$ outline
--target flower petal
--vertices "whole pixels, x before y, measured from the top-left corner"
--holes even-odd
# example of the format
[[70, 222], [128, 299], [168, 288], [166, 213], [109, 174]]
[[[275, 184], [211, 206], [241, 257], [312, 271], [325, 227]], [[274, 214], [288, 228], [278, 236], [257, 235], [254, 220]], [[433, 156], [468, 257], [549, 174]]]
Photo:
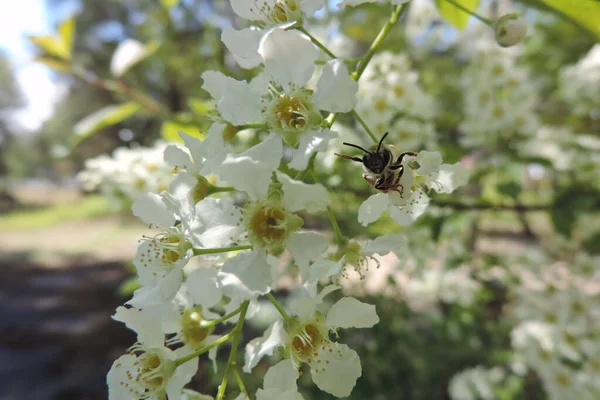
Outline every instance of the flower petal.
[[256, 400], [304, 400], [303, 396], [295, 389], [293, 390], [281, 391], [277, 389], [258, 389], [256, 393]]
[[416, 159], [419, 165], [417, 172], [422, 175], [430, 174], [438, 171], [439, 168], [442, 163], [442, 157], [439, 151], [429, 151], [423, 150], [418, 153]]
[[301, 33], [295, 30], [286, 31], [278, 28], [273, 28], [264, 36], [259, 46], [259, 53], [264, 60], [265, 70], [270, 76], [272, 80], [280, 84], [284, 90], [289, 90], [290, 86], [303, 87], [310, 79], [315, 69], [314, 64], [317, 58], [317, 52], [314, 46], [308, 37]]
[[308, 283], [317, 283], [320, 279], [324, 279], [333, 276], [337, 276], [341, 270], [344, 265], [344, 260], [343, 258], [337, 262], [326, 260], [321, 259], [316, 261], [310, 265]]
[[344, 397], [349, 396], [358, 379], [361, 375], [362, 371], [358, 354], [346, 345], [337, 343], [332, 343], [328, 348], [319, 352], [317, 357], [313, 358], [310, 363], [311, 367], [311, 373], [313, 381], [320, 389], [337, 397]]
[[287, 334], [283, 326], [282, 320], [277, 320], [267, 329], [262, 337], [253, 339], [246, 345], [245, 354], [245, 363], [243, 368], [243, 372], [250, 373], [252, 370], [265, 355], [272, 355], [274, 350], [283, 345], [286, 339]]
[[282, 202], [287, 211], [294, 212], [305, 209], [310, 212], [315, 212], [325, 209], [330, 203], [330, 197], [326, 188], [320, 184], [307, 184], [303, 182], [294, 180], [287, 175], [277, 171], [277, 178], [282, 183], [283, 197]]
[[[231, 27], [227, 27], [222, 31], [221, 39], [231, 53], [236, 62], [243, 68], [247, 69], [254, 68], [261, 64], [263, 60], [258, 51], [259, 44], [265, 32], [252, 27], [243, 29], [238, 31]], [[233, 6], [234, 1], [232, 1]]]
[[185, 149], [178, 145], [169, 145], [164, 151], [164, 158], [165, 162], [171, 166], [175, 167], [179, 169], [184, 169], [188, 171], [194, 172], [194, 164], [192, 160], [189, 152]]
[[277, 389], [282, 391], [293, 390], [297, 390], [297, 384], [296, 382], [299, 376], [298, 370], [297, 370], [289, 359], [285, 359], [275, 365], [270, 367], [264, 377], [263, 387], [266, 389]]
[[120, 305], [112, 317], [114, 320], [122, 322], [130, 329], [137, 333], [137, 341], [149, 347], [163, 347], [165, 338], [161, 326], [160, 320], [156, 319], [153, 315], [136, 308], [127, 308]]
[[261, 97], [251, 89], [247, 82], [243, 81], [238, 81], [215, 71], [206, 71], [201, 75], [204, 82], [202, 88], [211, 94], [217, 103], [217, 107], [223, 119], [235, 125], [242, 125], [251, 122], [256, 122], [261, 120]]
[[332, 112], [348, 112], [356, 107], [357, 101], [358, 83], [351, 77], [345, 64], [340, 60], [332, 60], [327, 63], [323, 69], [321, 76], [317, 84], [313, 97], [316, 106], [320, 109]]
[[[166, 388], [167, 398], [172, 399], [181, 398], [181, 396], [184, 386], [189, 383], [196, 374], [198, 370], [198, 357], [196, 357], [178, 366], [168, 382]], [[187, 355], [189, 352], [189, 348], [180, 348], [173, 351], [177, 358]]]
[[288, 164], [290, 168], [293, 168], [300, 171], [305, 169], [312, 154], [319, 151], [325, 151], [330, 140], [336, 137], [338, 134], [328, 129], [325, 129], [319, 132], [312, 130], [306, 132], [301, 135], [297, 148], [293, 149], [291, 162]]
[[312, 232], [297, 232], [291, 234], [287, 242], [286, 246], [292, 255], [296, 264], [299, 268], [302, 279], [305, 281], [309, 278], [309, 272], [308, 268], [311, 260], [317, 257], [327, 249], [328, 245], [327, 239], [322, 235]]
[[132, 206], [132, 210], [133, 214], [141, 219], [147, 224], [161, 228], [167, 228], [173, 226], [175, 223], [174, 213], [168, 209], [167, 205], [162, 201], [162, 197], [160, 195], [152, 193], [148, 193], [135, 200]]
[[242, 157], [238, 156], [234, 157], [228, 156], [219, 169], [219, 176], [224, 180], [239, 190], [246, 192], [252, 200], [257, 200], [265, 198], [270, 183], [273, 170], [266, 164], [255, 160], [249, 157]]
[[363, 202], [359, 208], [358, 217], [358, 222], [365, 226], [379, 219], [382, 214], [387, 208], [389, 201], [386, 194], [382, 193], [378, 193], [369, 197], [368, 199]]
[[195, 204], [195, 220], [191, 228], [191, 239], [196, 246], [203, 248], [213, 248], [226, 247], [237, 241], [240, 235], [244, 232], [244, 228], [239, 224], [242, 217], [240, 210], [227, 200], [217, 199], [212, 197], [208, 197]]
[[374, 254], [385, 255], [392, 252], [400, 258], [406, 251], [406, 239], [403, 233], [394, 233], [378, 237], [374, 240], [367, 242], [365, 246], [363, 247], [362, 252], [370, 255]]
[[268, 293], [273, 283], [272, 274], [273, 266], [268, 262], [265, 251], [252, 251], [239, 253], [236, 257], [227, 260], [222, 267], [222, 272], [233, 274], [238, 277], [244, 286], [252, 293], [257, 295]]
[[209, 267], [200, 267], [189, 273], [186, 279], [185, 284], [194, 303], [209, 308], [217, 304], [222, 299], [221, 291], [217, 282], [217, 271]]
[[430, 187], [439, 193], [451, 193], [458, 187], [466, 184], [469, 178], [469, 171], [460, 162], [453, 164], [443, 164], [440, 166], [439, 173], [436, 179], [437, 185], [435, 184]]
[[157, 281], [155, 286], [147, 286], [137, 289], [134, 293], [132, 299], [125, 303], [138, 308], [143, 308], [147, 306], [156, 305], [170, 302], [175, 296], [180, 289], [183, 278], [183, 270], [179, 267], [174, 267], [164, 278], [157, 280]]
[[283, 153], [283, 145], [281, 137], [275, 133], [271, 133], [267, 138], [258, 144], [236, 156], [239, 157], [248, 157], [255, 161], [261, 162], [268, 166], [271, 171], [275, 171], [279, 167]]
[[367, 328], [371, 327], [379, 322], [379, 318], [377, 315], [375, 306], [361, 302], [353, 297], [344, 297], [334, 304], [328, 312], [325, 323], [327, 326], [343, 328]]
[[419, 190], [412, 193], [411, 198], [407, 204], [399, 208], [392, 205], [389, 208], [390, 217], [396, 221], [400, 226], [407, 226], [411, 224], [421, 215], [425, 212], [429, 203], [430, 199], [429, 197]]

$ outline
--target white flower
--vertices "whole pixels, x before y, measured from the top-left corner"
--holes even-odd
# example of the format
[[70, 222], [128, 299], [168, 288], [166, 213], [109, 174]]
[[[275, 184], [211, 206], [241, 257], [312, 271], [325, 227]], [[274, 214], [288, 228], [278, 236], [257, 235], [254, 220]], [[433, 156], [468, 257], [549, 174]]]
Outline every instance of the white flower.
[[441, 164], [441, 155], [437, 152], [421, 151], [416, 157], [406, 156], [403, 161], [403, 172], [399, 182], [398, 190], [391, 190], [386, 193], [380, 193], [373, 195], [363, 202], [359, 208], [358, 221], [365, 226], [375, 221], [387, 210], [392, 219], [402, 226], [409, 225], [423, 213], [427, 207], [430, 199], [424, 191], [431, 189], [441, 193], [449, 193], [453, 191], [459, 186], [465, 184], [468, 178], [467, 170], [459, 163], [453, 165]]
[[298, 372], [291, 363], [287, 362], [284, 360], [269, 369], [265, 375], [264, 380], [263, 389], [258, 389], [256, 393], [257, 400], [303, 400], [302, 395], [297, 392], [297, 385], [296, 381], [298, 377]]
[[[476, 367], [467, 369], [455, 374], [451, 379], [449, 385], [449, 393], [452, 400], [493, 400], [495, 397], [492, 389], [494, 383], [502, 378], [502, 371], [488, 370], [481, 365]], [[500, 376], [496, 376], [498, 371]]]
[[164, 346], [164, 336], [159, 321], [136, 309], [128, 310], [120, 306], [114, 318], [123, 322], [131, 329], [135, 330], [138, 335], [138, 342], [129, 349], [129, 353], [118, 358], [113, 364], [107, 376], [107, 380], [109, 391], [109, 400], [136, 400], [141, 399], [162, 400], [167, 396], [171, 398], [179, 398], [183, 388], [196, 373], [198, 365], [197, 359], [193, 359], [179, 366], [176, 365], [175, 360], [184, 355], [181, 350], [173, 351]]
[[217, 107], [223, 119], [235, 125], [242, 125], [248, 123], [265, 123], [269, 128], [282, 135], [286, 143], [298, 149], [293, 153], [292, 167], [300, 170], [306, 167], [310, 155], [316, 151], [324, 150], [328, 140], [334, 136], [325, 126], [321, 111], [338, 112], [347, 112], [353, 109], [356, 104], [357, 83], [351, 78], [346, 66], [340, 60], [332, 60], [325, 65], [314, 91], [306, 86], [315, 72], [316, 50], [309, 38], [296, 31], [286, 31], [276, 28], [265, 34], [260, 44], [259, 53], [264, 64], [264, 74], [250, 83], [234, 80], [216, 71], [207, 71], [202, 76], [204, 80], [203, 88], [208, 91], [217, 103]]
[[[311, 264], [308, 273], [308, 283], [315, 283], [322, 279], [333, 277], [337, 277], [342, 274], [346, 265], [350, 265], [359, 275], [364, 276], [364, 271], [368, 266], [368, 261], [373, 260], [379, 266], [379, 261], [373, 256], [376, 254], [385, 255], [393, 251], [400, 259], [406, 249], [406, 241], [404, 235], [397, 233], [393, 233], [378, 237], [374, 240], [369, 241], [363, 246], [356, 242], [349, 242], [345, 247], [343, 251], [343, 255], [337, 262], [324, 259], [320, 259]], [[301, 275], [306, 281], [305, 274], [301, 269]]]
[[281, 362], [274, 367], [279, 371], [285, 371], [290, 380], [298, 378], [298, 369], [303, 362], [310, 365], [312, 378], [316, 385], [322, 390], [339, 397], [348, 396], [362, 372], [358, 355], [347, 346], [330, 340], [330, 334], [335, 332], [337, 328], [348, 328], [352, 327], [365, 328], [370, 327], [379, 322], [374, 306], [362, 303], [354, 298], [346, 297], [335, 303], [325, 315], [317, 311], [317, 307], [322, 301], [323, 297], [340, 287], [334, 286], [326, 287], [317, 296], [315, 285], [309, 285], [307, 295], [304, 299], [298, 299], [290, 306], [294, 315], [285, 322], [285, 329], [280, 321], [276, 321], [262, 337], [252, 340], [246, 349], [246, 361], [244, 369], [248, 373], [264, 355], [272, 353], [275, 348], [283, 346], [283, 352], [288, 359]]
[[498, 44], [504, 47], [514, 46], [523, 40], [527, 32], [527, 24], [525, 20], [516, 13], [511, 13], [503, 16], [498, 19], [495, 24], [495, 37]]

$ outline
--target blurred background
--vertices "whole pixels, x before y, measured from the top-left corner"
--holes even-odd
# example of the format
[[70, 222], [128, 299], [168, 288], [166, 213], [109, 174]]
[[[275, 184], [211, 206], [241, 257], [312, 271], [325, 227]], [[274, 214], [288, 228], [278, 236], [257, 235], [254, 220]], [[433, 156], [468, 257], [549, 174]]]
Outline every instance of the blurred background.
[[[454, 194], [434, 197], [427, 213], [404, 231], [408, 242], [405, 259], [385, 256], [363, 273], [365, 279], [347, 279], [345, 291], [376, 305], [381, 322], [369, 331], [345, 331], [343, 339], [360, 353], [364, 372], [350, 399], [600, 399], [600, 337], [598, 328], [600, 227], [600, 51], [600, 3], [584, 0], [578, 5], [557, 1], [460, 1], [492, 20], [513, 9], [523, 14], [530, 27], [524, 43], [507, 50], [495, 44], [493, 30], [468, 15], [459, 16], [429, 0], [413, 0], [361, 80], [358, 110], [378, 136], [389, 130], [388, 142], [408, 151], [438, 150], [446, 163], [462, 162], [471, 172], [470, 184]], [[140, 237], [150, 231], [130, 213], [131, 202], [141, 194], [166, 188], [173, 173], [161, 158], [165, 143], [178, 140], [178, 130], [202, 137], [214, 116], [214, 103], [201, 88], [203, 71], [215, 69], [239, 79], [251, 79], [259, 71], [240, 69], [220, 39], [223, 28], [248, 26], [224, 0], [24, 0], [0, 4], [0, 369], [0, 399], [106, 399], [105, 375], [113, 361], [136, 340], [132, 332], [109, 318], [137, 286], [130, 267]], [[391, 12], [388, 4], [369, 4], [340, 11], [332, 1], [304, 26], [350, 64], [364, 54]], [[362, 179], [358, 166], [336, 160], [331, 149], [317, 158], [321, 179], [334, 193], [334, 210], [344, 235], [366, 239], [401, 230], [388, 216], [364, 228], [356, 220], [358, 207], [373, 191]], [[342, 141], [365, 144], [364, 135], [348, 115], [338, 118], [341, 135], [331, 148], [339, 152]], [[221, 376], [204, 361], [191, 387], [213, 395]], [[241, 150], [258, 141], [262, 133], [229, 125], [224, 136]], [[259, 336], [270, 321], [268, 312], [249, 325], [243, 341]], [[326, 216], [305, 215], [305, 228], [329, 230]], [[307, 399], [331, 398], [307, 383], [300, 388]], [[255, 390], [269, 362], [264, 361], [246, 385]]]

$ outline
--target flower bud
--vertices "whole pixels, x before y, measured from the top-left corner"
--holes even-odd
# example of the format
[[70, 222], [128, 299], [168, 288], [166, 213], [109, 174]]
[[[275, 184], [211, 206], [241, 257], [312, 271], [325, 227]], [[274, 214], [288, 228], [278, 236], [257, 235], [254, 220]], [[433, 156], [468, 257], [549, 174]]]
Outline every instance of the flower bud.
[[503, 16], [496, 21], [495, 28], [495, 38], [498, 44], [503, 47], [510, 47], [519, 43], [525, 36], [527, 32], [527, 24], [524, 19], [520, 17], [517, 13], [511, 13]]

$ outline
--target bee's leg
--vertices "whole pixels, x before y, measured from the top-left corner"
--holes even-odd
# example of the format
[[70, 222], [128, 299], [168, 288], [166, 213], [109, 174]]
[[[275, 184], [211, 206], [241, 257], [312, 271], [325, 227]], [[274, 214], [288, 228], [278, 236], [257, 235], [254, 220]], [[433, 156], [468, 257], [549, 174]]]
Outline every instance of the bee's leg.
[[417, 153], [413, 152], [403, 152], [405, 153], [401, 153], [397, 159], [396, 162], [390, 165], [390, 169], [394, 170], [399, 168], [402, 164], [403, 159], [406, 155], [411, 156], [417, 156]]
[[361, 158], [357, 157], [351, 156], [335, 153], [333, 153], [337, 156], [344, 159], [348, 159], [352, 161], [357, 162], [363, 163], [363, 161]]
[[371, 186], [376, 187], [377, 183], [379, 180], [380, 179], [375, 179], [371, 176], [365, 173], [361, 175]]

